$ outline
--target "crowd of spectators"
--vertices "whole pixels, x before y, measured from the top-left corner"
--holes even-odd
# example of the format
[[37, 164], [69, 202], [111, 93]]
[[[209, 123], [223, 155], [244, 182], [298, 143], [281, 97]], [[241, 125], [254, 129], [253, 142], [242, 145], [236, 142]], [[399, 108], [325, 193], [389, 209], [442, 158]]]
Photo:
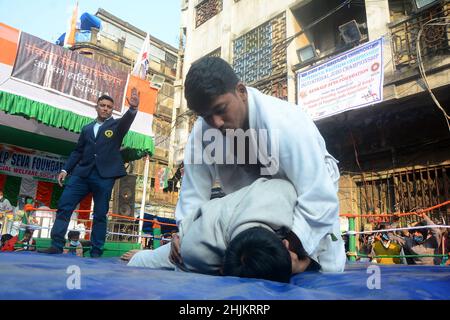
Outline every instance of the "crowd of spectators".
[[392, 217], [391, 222], [369, 222], [365, 224], [363, 228], [365, 232], [359, 236], [359, 249], [358, 260], [383, 264], [404, 264], [431, 265], [450, 264], [448, 257], [450, 249], [448, 246], [448, 230], [445, 228], [427, 227], [429, 226], [441, 224], [440, 222], [434, 222], [427, 214], [418, 212], [419, 220], [404, 226], [410, 228], [406, 230], [390, 230], [403, 227], [400, 218], [397, 214]]

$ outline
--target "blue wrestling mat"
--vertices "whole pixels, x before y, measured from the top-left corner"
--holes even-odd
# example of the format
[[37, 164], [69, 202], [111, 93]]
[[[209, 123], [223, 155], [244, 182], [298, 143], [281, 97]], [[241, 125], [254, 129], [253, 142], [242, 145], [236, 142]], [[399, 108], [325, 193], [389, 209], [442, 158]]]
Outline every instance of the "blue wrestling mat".
[[[6, 300], [15, 299], [91, 299], [95, 300], [116, 299], [212, 300], [232, 299], [247, 300], [296, 300], [309, 299], [334, 300], [377, 299], [382, 300], [431, 299], [450, 300], [450, 267], [440, 266], [411, 266], [377, 265], [380, 277], [378, 283], [375, 279], [376, 273], [367, 273], [368, 264], [356, 263], [348, 265], [345, 272], [341, 274], [306, 273], [293, 277], [290, 284], [286, 284], [254, 279], [243, 279], [231, 277], [216, 277], [190, 273], [129, 267], [117, 258], [92, 259], [66, 255], [48, 255], [31, 252], [16, 252], [12, 253], [2, 252], [0, 256], [0, 299]], [[80, 289], [76, 289], [77, 283], [74, 277], [79, 270]], [[368, 289], [368, 281], [371, 288], [379, 285], [380, 289]]]

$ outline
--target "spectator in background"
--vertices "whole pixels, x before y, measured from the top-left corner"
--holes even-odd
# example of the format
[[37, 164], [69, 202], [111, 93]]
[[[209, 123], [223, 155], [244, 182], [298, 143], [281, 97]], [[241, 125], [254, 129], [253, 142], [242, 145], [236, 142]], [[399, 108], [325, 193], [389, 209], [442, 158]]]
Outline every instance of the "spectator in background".
[[[398, 215], [394, 214], [391, 221], [392, 221], [389, 226], [389, 229], [393, 229], [400, 228], [401, 226], [400, 217]], [[394, 235], [400, 236], [401, 234], [401, 232], [399, 231], [392, 231], [388, 233], [390, 234], [389, 235], [393, 234]]]
[[14, 247], [16, 243], [18, 240], [18, 236], [13, 236], [10, 234], [4, 234], [1, 239], [2, 245], [1, 244], [1, 249], [0, 251], [5, 252], [10, 252], [14, 251]]
[[[398, 244], [390, 240], [390, 236], [389, 236], [388, 232], [382, 232], [376, 234], [372, 249], [371, 256], [375, 257], [378, 256], [387, 256], [383, 257], [374, 258], [373, 262], [384, 264], [401, 264], [402, 262], [399, 257], [388, 257], [391, 256], [396, 256], [400, 255], [402, 251], [402, 247]], [[380, 224], [380, 230], [387, 229], [388, 224]]]
[[[371, 261], [370, 257], [366, 257], [364, 256], [369, 256], [372, 252], [372, 248], [374, 240], [374, 236], [373, 233], [363, 233], [359, 238], [359, 252], [362, 256], [363, 257], [358, 257], [361, 262], [369, 262]], [[364, 232], [368, 232], [373, 230], [373, 225], [371, 219], [364, 224], [363, 229]]]
[[[393, 235], [392, 234], [391, 239], [396, 241], [401, 244], [404, 250], [407, 254], [420, 255], [435, 255], [439, 254], [439, 248], [442, 237], [442, 232], [437, 228], [432, 228], [430, 229], [424, 228], [422, 229], [412, 229], [408, 236], [400, 237]], [[438, 257], [415, 257], [413, 260], [414, 264], [425, 265], [439, 265], [442, 260]], [[424, 219], [415, 226], [421, 226], [434, 225], [434, 223], [424, 212], [416, 214]]]
[[362, 262], [370, 262], [371, 259], [367, 257], [364, 256], [368, 256], [370, 255], [372, 251], [372, 247], [374, 239], [374, 238], [373, 234], [362, 234], [360, 238], [359, 239], [359, 254], [363, 255], [358, 259]]
[[13, 212], [13, 208], [11, 204], [8, 199], [4, 198], [4, 194], [2, 190], [0, 190], [0, 231], [2, 231], [3, 222], [3, 218], [8, 214]]
[[4, 194], [2, 190], [0, 190], [0, 213], [10, 212], [14, 209], [13, 208], [11, 204], [8, 199], [4, 198]]
[[80, 232], [78, 231], [69, 231], [67, 236], [68, 238], [65, 247], [63, 251], [64, 254], [70, 254], [75, 255], [79, 257], [83, 257], [83, 247], [80, 241]]
[[[442, 262], [443, 265], [450, 265], [449, 258], [450, 249], [449, 244], [449, 234], [448, 229], [443, 229], [442, 234], [441, 247], [440, 245], [439, 252], [440, 252], [444, 255], [448, 255], [443, 257]], [[445, 221], [444, 220], [442, 224], [445, 225]]]
[[12, 238], [14, 237], [10, 234], [4, 234], [1, 236], [0, 243], [0, 250], [2, 251], [4, 250], [1, 250], [6, 243], [8, 241]]
[[172, 233], [169, 232], [164, 234], [163, 235], [161, 242], [161, 245], [164, 245], [171, 242], [172, 237]]
[[23, 238], [21, 241], [17, 241], [17, 245], [18, 244], [22, 246], [14, 251], [32, 251], [36, 250], [36, 243], [32, 236], [34, 232], [35, 231], [29, 228], [26, 228]]

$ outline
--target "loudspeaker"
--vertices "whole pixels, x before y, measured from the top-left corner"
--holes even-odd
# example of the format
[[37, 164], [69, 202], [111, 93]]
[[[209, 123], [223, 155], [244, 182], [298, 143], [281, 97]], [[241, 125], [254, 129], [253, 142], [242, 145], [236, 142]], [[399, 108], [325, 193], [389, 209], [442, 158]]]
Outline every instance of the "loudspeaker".
[[135, 198], [136, 182], [136, 175], [127, 175], [117, 180], [115, 188], [115, 195], [114, 208], [113, 212], [120, 215], [134, 217]]
[[346, 44], [358, 44], [362, 37], [358, 24], [355, 20], [352, 20], [338, 27], [338, 28], [341, 35], [343, 39]]

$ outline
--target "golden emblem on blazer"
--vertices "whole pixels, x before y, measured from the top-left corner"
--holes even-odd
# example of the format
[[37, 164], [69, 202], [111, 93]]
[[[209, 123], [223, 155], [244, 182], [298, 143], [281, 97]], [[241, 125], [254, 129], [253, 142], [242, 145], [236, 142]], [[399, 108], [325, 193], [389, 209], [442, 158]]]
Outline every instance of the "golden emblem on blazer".
[[111, 138], [113, 135], [114, 134], [112, 130], [106, 130], [104, 133], [107, 138]]

